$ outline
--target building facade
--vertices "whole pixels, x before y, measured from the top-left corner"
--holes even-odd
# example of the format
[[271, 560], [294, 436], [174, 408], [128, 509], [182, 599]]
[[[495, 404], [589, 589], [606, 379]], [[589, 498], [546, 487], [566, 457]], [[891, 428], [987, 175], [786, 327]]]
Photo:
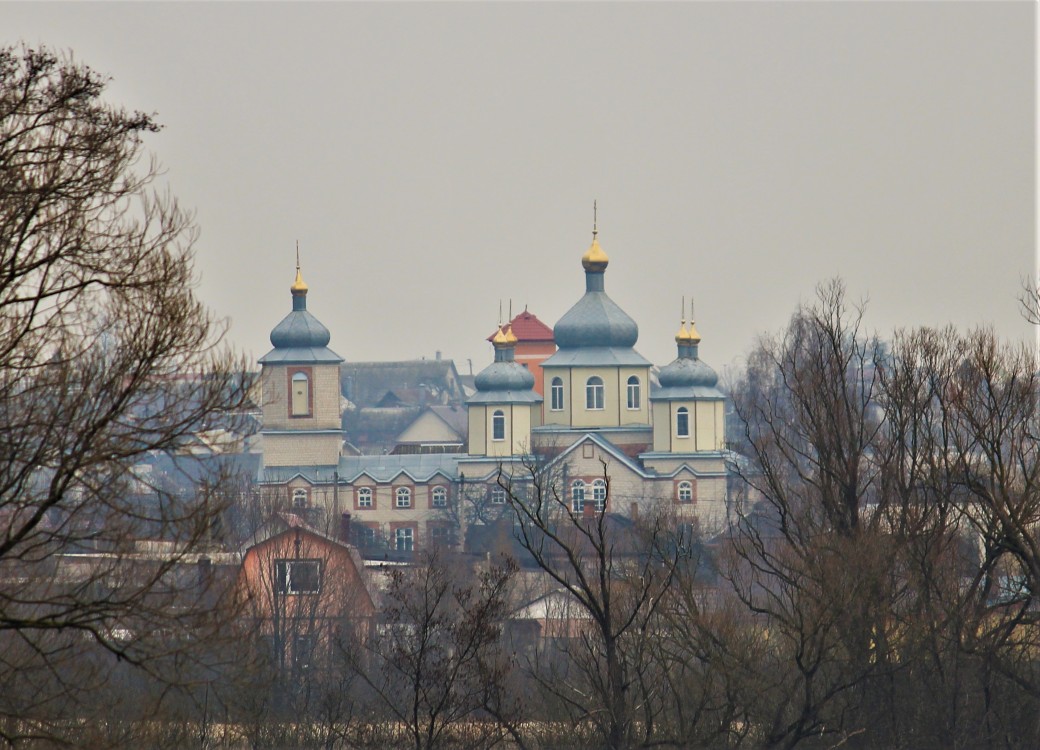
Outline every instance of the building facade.
[[264, 459], [260, 477], [266, 495], [301, 508], [317, 509], [332, 525], [349, 513], [354, 543], [370, 556], [406, 555], [429, 545], [462, 545], [470, 525], [483, 523], [508, 507], [507, 491], [521, 498], [535, 473], [550, 477], [577, 513], [609, 512], [630, 516], [663, 511], [709, 532], [722, 526], [726, 516], [726, 490], [724, 398], [712, 368], [699, 359], [700, 335], [684, 319], [676, 335], [677, 359], [658, 370], [635, 349], [639, 326], [606, 294], [605, 279], [609, 261], [594, 231], [592, 244], [581, 260], [585, 276], [585, 293], [555, 325], [551, 347], [539, 339], [537, 353], [524, 348], [525, 362], [517, 361], [519, 339], [508, 323], [491, 337], [495, 360], [475, 377], [476, 391], [466, 401], [468, 432], [464, 453], [343, 456], [339, 420], [339, 392], [328, 385], [339, 382], [340, 357], [328, 349], [329, 332], [306, 311], [306, 289], [299, 272], [292, 288], [293, 311], [271, 332], [272, 351], [260, 359], [264, 392]]

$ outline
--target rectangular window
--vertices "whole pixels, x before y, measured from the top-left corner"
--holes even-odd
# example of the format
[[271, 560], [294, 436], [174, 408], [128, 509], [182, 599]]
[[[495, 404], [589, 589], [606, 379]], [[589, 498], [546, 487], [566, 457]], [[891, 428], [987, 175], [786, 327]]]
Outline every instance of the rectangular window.
[[279, 592], [285, 594], [305, 594], [316, 593], [320, 592], [321, 576], [320, 560], [279, 560], [275, 562], [276, 585]]
[[395, 534], [396, 550], [400, 552], [411, 552], [414, 548], [414, 530], [411, 528], [397, 528]]
[[355, 545], [360, 548], [371, 548], [377, 546], [377, 533], [375, 528], [356, 524], [352, 528], [352, 533]]
[[431, 525], [428, 529], [430, 541], [433, 546], [438, 546], [445, 547], [454, 545], [454, 540], [451, 527], [439, 525]]

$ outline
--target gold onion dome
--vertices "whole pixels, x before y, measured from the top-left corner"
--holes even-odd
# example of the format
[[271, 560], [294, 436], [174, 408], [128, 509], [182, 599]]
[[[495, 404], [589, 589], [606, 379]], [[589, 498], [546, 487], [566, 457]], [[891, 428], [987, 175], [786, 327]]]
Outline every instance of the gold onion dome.
[[505, 340], [508, 345], [515, 345], [519, 342], [517, 336], [513, 333], [511, 324], [506, 324], [505, 331]]
[[594, 234], [593, 240], [591, 246], [582, 257], [582, 265], [588, 271], [604, 271], [609, 263], [609, 258], [603, 250]]
[[[493, 346], [496, 348], [507, 346], [511, 343], [506, 331], [506, 326], [500, 326], [497, 333], [494, 336], [492, 340]], [[516, 340], [514, 336], [513, 343]]]
[[696, 328], [693, 320], [691, 320], [689, 329], [688, 334], [687, 342], [690, 344], [699, 344], [702, 338]]
[[687, 330], [684, 318], [681, 323], [681, 327], [675, 336], [675, 341], [679, 344], [684, 344], [688, 343], [689, 339], [689, 331]]
[[303, 281], [301, 270], [299, 265], [297, 265], [295, 281], [291, 287], [291, 291], [295, 293], [298, 292], [308, 292], [308, 285]]

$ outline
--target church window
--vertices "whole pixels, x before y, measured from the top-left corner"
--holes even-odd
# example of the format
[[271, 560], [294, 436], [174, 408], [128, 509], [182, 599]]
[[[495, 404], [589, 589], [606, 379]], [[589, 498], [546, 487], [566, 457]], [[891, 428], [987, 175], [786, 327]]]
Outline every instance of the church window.
[[439, 486], [433, 488], [432, 493], [431, 505], [435, 508], [443, 508], [447, 507], [447, 491], [445, 487]]
[[492, 436], [494, 441], [501, 441], [505, 439], [505, 417], [504, 412], [500, 410], [496, 410], [493, 415], [492, 420]]
[[400, 487], [396, 489], [395, 497], [396, 499], [396, 508], [411, 508], [411, 489], [407, 487]]
[[306, 416], [310, 416], [310, 405], [311, 397], [309, 376], [304, 372], [298, 371], [292, 374], [291, 381], [291, 393], [290, 416], [297, 417]]
[[373, 507], [373, 494], [371, 488], [366, 487], [357, 489], [357, 507], [360, 509], [369, 509]]
[[588, 379], [586, 386], [586, 410], [602, 410], [604, 407], [604, 389], [602, 377], [593, 376]]
[[641, 403], [640, 382], [638, 376], [630, 376], [627, 381], [627, 408], [631, 410], [636, 410], [640, 409]]
[[308, 493], [306, 489], [302, 488], [293, 489], [292, 496], [292, 504], [293, 508], [300, 509], [308, 507]]
[[678, 407], [676, 414], [676, 437], [690, 437], [689, 414], [688, 409], [685, 407]]
[[564, 388], [562, 379], [558, 377], [554, 377], [551, 383], [551, 411], [562, 411], [564, 408]]
[[595, 511], [601, 514], [605, 509], [607, 494], [607, 486], [605, 480], [601, 479], [596, 479], [592, 484], [592, 494], [594, 503]]
[[692, 502], [693, 492], [692, 483], [688, 481], [682, 481], [677, 486], [677, 498], [679, 502], [686, 503]]
[[584, 511], [584, 506], [586, 487], [583, 480], [579, 479], [573, 482], [571, 490], [572, 512], [580, 514]]

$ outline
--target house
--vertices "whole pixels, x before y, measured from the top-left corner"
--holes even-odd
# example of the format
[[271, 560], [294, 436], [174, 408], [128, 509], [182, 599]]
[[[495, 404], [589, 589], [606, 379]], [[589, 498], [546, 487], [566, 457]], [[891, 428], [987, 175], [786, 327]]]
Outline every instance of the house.
[[316, 659], [323, 658], [347, 629], [365, 628], [375, 613], [375, 606], [364, 577], [362, 560], [356, 549], [308, 524], [296, 514], [281, 513], [274, 516], [250, 541], [242, 552], [242, 562], [236, 587], [247, 618], [251, 619], [261, 638], [269, 644], [271, 654], [278, 667], [295, 671], [304, 670]]

